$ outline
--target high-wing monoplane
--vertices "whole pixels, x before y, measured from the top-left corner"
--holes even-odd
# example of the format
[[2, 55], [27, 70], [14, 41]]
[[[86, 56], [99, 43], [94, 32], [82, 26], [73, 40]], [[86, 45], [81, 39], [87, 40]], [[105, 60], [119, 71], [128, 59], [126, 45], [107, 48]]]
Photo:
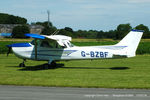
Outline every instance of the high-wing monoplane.
[[25, 67], [24, 61], [27, 59], [41, 61], [48, 61], [48, 65], [55, 67], [56, 65], [56, 61], [65, 60], [71, 60], [90, 59], [98, 59], [117, 58], [123, 58], [134, 57], [136, 54], [136, 50], [141, 39], [143, 32], [144, 31], [139, 30], [135, 30], [133, 29], [118, 43], [114, 45], [100, 46], [82, 46], [84, 47], [75, 46], [70, 42], [72, 39], [71, 37], [62, 35], [54, 35], [46, 36], [48, 35], [29, 34], [25, 34], [26, 36], [34, 38], [34, 39], [32, 42], [28, 43], [19, 43], [8, 45], [7, 46], [7, 47], [12, 49], [15, 55], [20, 58], [23, 59], [23, 62], [18, 65], [21, 67]]

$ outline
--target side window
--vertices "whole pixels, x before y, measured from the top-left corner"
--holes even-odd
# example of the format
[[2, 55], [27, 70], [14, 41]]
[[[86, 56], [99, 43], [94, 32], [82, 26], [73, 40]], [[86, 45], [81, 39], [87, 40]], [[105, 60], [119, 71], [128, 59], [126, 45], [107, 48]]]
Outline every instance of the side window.
[[[72, 47], [70, 43], [64, 42], [63, 43], [64, 46], [58, 45], [60, 44], [56, 41], [50, 40], [42, 40], [38, 39], [37, 42], [37, 46], [49, 48], [59, 48], [60, 49], [67, 48], [67, 46]], [[35, 40], [34, 40], [30, 42], [32, 45], [35, 45]]]
[[54, 48], [62, 48], [56, 41], [48, 40], [47, 41], [45, 40], [43, 41], [41, 41], [41, 46], [40, 44], [41, 47]]
[[48, 42], [49, 41], [42, 41], [40, 46], [43, 47], [50, 47], [50, 46]]
[[63, 48], [65, 47], [61, 46], [57, 43], [56, 44], [56, 48], [62, 49]]

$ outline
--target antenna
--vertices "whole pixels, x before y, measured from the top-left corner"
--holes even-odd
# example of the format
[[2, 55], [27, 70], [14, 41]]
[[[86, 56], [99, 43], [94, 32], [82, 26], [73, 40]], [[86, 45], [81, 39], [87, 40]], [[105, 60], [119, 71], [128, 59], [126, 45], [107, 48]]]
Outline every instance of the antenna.
[[50, 14], [49, 10], [47, 10], [48, 18], [48, 27], [50, 27]]
[[57, 29], [52, 35], [57, 35], [55, 34], [59, 33], [60, 30]]

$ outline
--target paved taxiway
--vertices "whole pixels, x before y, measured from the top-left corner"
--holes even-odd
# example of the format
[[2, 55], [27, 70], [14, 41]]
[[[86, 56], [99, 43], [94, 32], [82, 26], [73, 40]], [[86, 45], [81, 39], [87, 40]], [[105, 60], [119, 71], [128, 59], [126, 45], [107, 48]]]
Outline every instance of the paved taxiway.
[[40, 87], [22, 86], [6, 86], [0, 85], [0, 100], [150, 100], [150, 90], [140, 89], [110, 89], [92, 88], [72, 88], [54, 87]]

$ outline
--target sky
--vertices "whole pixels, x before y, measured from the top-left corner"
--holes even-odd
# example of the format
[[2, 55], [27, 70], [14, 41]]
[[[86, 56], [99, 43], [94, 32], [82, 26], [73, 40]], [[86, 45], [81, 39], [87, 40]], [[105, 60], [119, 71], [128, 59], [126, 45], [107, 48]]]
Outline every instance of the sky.
[[40, 22], [47, 21], [47, 10], [51, 11], [50, 12], [50, 20], [53, 24], [55, 26], [59, 29], [61, 28], [70, 27], [74, 30], [80, 30], [78, 29], [85, 30], [102, 30], [107, 31], [116, 29], [119, 24], [125, 24], [130, 23], [133, 28], [139, 24], [143, 24], [149, 27], [150, 29], [150, 0], [1, 0], [0, 5], [0, 13], [6, 13], [26, 18], [28, 20], [28, 24], [29, 23], [35, 22], [42, 21]]

